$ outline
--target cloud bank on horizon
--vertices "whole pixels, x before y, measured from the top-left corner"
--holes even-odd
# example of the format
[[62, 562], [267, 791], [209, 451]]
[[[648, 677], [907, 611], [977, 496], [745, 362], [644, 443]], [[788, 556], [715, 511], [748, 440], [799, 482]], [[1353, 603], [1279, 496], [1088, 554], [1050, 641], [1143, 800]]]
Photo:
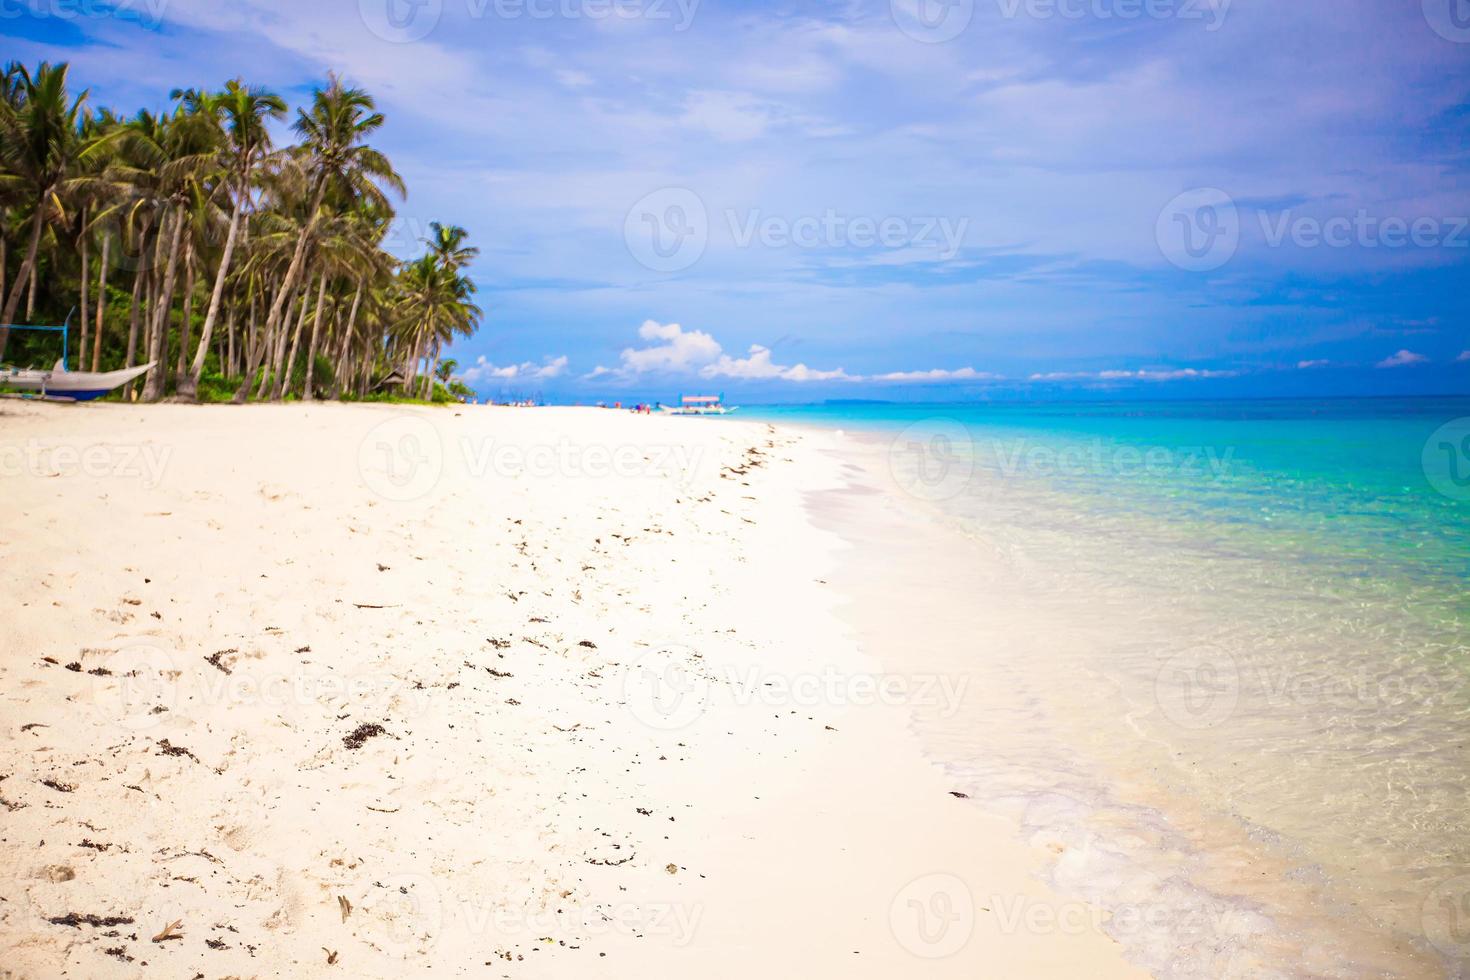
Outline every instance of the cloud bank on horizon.
[[401, 205], [393, 242], [408, 255], [433, 219], [465, 224], [483, 250], [473, 269], [488, 315], [480, 334], [452, 352], [481, 391], [533, 387], [573, 398], [656, 392], [684, 381], [720, 382], [756, 401], [852, 397], [938, 398], [1074, 392], [1388, 393], [1470, 391], [1470, 111], [1470, 35], [1451, 0], [1387, 4], [1372, 0], [861, 0], [828, 6], [682, 0], [274, 0], [147, 0], [108, 8], [30, 0], [4, 22], [11, 58], [67, 60], [95, 102], [125, 111], [166, 105], [169, 90], [242, 76], [300, 101], [333, 69], [371, 90], [389, 118], [380, 141], [417, 193]]

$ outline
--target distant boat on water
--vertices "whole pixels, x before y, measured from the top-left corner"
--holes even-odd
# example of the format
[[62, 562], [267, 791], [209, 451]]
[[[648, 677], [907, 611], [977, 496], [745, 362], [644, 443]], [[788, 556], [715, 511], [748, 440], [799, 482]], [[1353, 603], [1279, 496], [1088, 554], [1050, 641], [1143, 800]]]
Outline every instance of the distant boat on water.
[[696, 396], [682, 396], [680, 406], [660, 406], [663, 413], [673, 415], [726, 415], [737, 411], [739, 407], [729, 407], [722, 404], [722, 396], [716, 395], [700, 395]]
[[110, 372], [71, 372], [66, 370], [63, 362], [59, 361], [49, 370], [6, 368], [0, 366], [0, 388], [14, 389], [24, 393], [35, 393], [44, 398], [56, 400], [89, 401], [100, 397], [145, 374], [156, 362]]

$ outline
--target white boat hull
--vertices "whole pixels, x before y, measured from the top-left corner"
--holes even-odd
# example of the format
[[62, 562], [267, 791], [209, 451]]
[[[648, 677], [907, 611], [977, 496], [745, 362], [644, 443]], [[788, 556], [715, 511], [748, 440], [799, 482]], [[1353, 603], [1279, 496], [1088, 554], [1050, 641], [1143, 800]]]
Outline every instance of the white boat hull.
[[737, 407], [679, 407], [663, 406], [662, 412], [669, 415], [690, 416], [723, 415], [731, 414], [737, 411]]
[[58, 367], [48, 371], [25, 369], [0, 369], [0, 386], [27, 392], [35, 392], [45, 396], [81, 401], [96, 399], [145, 374], [156, 362], [144, 365], [110, 372], [68, 372]]

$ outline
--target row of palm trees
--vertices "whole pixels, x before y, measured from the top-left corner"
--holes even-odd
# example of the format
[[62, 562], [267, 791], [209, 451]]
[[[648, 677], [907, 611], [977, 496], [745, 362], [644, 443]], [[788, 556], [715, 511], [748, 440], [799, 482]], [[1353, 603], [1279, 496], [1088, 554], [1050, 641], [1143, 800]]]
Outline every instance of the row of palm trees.
[[276, 147], [272, 134], [288, 116], [287, 103], [275, 93], [234, 80], [218, 91], [176, 90], [171, 111], [121, 117], [68, 92], [68, 65], [11, 63], [0, 83], [0, 363], [12, 341], [8, 325], [76, 310], [80, 365], [95, 371], [153, 362], [142, 383], [140, 398], [198, 400], [204, 381], [238, 401], [362, 397], [396, 370], [416, 397], [442, 396], [437, 370], [445, 345], [476, 330], [481, 316], [465, 267], [478, 253], [460, 227], [431, 224], [423, 257], [402, 263], [383, 249], [395, 216], [391, 198], [405, 196], [405, 185], [387, 157], [368, 143], [385, 121], [369, 94], [333, 78], [295, 113], [293, 145]]

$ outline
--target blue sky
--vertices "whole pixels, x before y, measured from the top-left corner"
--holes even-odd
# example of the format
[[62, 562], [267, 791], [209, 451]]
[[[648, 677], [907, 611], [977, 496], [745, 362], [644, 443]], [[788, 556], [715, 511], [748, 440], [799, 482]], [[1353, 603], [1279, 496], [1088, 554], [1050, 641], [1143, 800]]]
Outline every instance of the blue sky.
[[562, 399], [665, 398], [703, 388], [748, 401], [1445, 393], [1470, 392], [1470, 0], [870, 0], [789, 4], [700, 0], [310, 0], [0, 0], [6, 57], [72, 61], [74, 82], [121, 111], [164, 106], [172, 87], [215, 85], [237, 75], [301, 102], [331, 69], [374, 92], [390, 121], [378, 140], [409, 181], [394, 247], [407, 254], [432, 219], [466, 225], [484, 252], [473, 270], [488, 315], [479, 335], [453, 351], [482, 393], [520, 390]]

